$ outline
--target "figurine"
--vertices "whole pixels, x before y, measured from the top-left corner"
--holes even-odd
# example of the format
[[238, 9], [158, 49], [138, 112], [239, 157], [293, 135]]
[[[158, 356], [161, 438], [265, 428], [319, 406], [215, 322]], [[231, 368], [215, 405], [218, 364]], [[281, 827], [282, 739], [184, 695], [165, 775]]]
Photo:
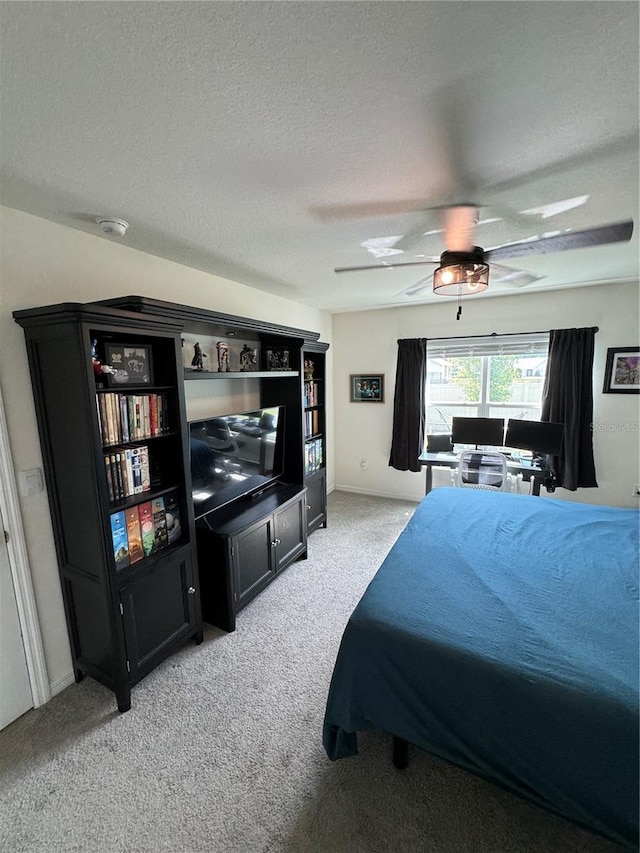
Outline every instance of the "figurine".
[[240, 353], [240, 371], [251, 371], [251, 366], [257, 364], [257, 358], [256, 349], [253, 349], [246, 344], [245, 343]]
[[91, 342], [91, 354], [93, 371], [96, 376], [111, 374], [115, 374], [116, 370], [111, 366], [102, 363], [97, 356], [97, 340], [93, 339]]
[[202, 349], [198, 341], [194, 346], [194, 354], [191, 362], [191, 366], [196, 370], [200, 371], [204, 370], [204, 366], [203, 359], [207, 357], [206, 353], [203, 353]]
[[304, 360], [304, 379], [308, 381], [313, 379], [314, 369], [314, 362], [311, 360]]
[[219, 340], [216, 345], [218, 360], [218, 372], [229, 372], [228, 353], [228, 343]]

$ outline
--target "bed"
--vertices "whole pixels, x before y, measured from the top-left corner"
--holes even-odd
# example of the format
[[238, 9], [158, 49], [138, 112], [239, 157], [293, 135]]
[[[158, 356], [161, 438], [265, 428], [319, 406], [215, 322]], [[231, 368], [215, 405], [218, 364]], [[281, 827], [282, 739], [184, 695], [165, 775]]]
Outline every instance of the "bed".
[[638, 841], [638, 535], [640, 514], [636, 510], [578, 504], [566, 501], [468, 489], [440, 488], [426, 496], [397, 540], [348, 621], [336, 660], [327, 702], [322, 742], [330, 759], [357, 755], [357, 732], [372, 730], [387, 732], [511, 790], [548, 809], [633, 848]]

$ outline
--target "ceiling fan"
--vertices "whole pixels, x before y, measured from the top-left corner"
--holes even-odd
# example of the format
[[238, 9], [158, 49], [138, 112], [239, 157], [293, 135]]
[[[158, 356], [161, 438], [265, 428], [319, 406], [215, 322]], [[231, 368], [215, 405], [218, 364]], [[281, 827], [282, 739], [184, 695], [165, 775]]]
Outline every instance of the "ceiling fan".
[[[316, 212], [323, 218], [358, 218], [430, 211], [439, 211], [443, 220], [444, 250], [441, 255], [396, 263], [391, 256], [415, 249], [415, 241], [435, 232], [428, 231], [423, 219], [389, 247], [388, 255], [375, 265], [335, 268], [336, 274], [377, 269], [397, 269], [407, 266], [437, 265], [433, 275], [433, 291], [438, 294], [458, 297], [458, 319], [461, 313], [460, 297], [485, 291], [489, 285], [490, 268], [493, 281], [506, 281], [519, 286], [529, 284], [542, 277], [501, 265], [502, 261], [630, 240], [633, 232], [633, 220], [628, 220], [580, 231], [564, 231], [486, 248], [477, 247], [474, 235], [481, 209], [487, 207], [487, 202], [473, 203], [469, 199], [486, 198], [492, 216], [510, 223], [530, 234], [532, 216], [539, 214], [543, 219], [584, 204], [588, 195], [517, 213], [498, 202], [501, 193], [542, 179], [546, 180], [615, 156], [637, 152], [639, 136], [636, 132], [587, 151], [581, 151], [516, 176], [491, 180], [483, 179], [477, 167], [479, 146], [478, 105], [482, 103], [482, 93], [476, 80], [466, 78], [452, 83], [432, 93], [426, 111], [439, 166], [439, 188], [428, 207], [416, 200], [404, 204], [399, 201], [327, 207]], [[404, 295], [414, 295], [431, 286], [431, 279], [423, 279], [404, 291]]]
[[[431, 257], [415, 261], [395, 263], [388, 262], [372, 265], [335, 268], [334, 272], [341, 273], [381, 269], [390, 269], [437, 264], [433, 277], [433, 291], [437, 294], [458, 297], [458, 320], [462, 314], [461, 297], [481, 292], [488, 288], [490, 265], [500, 278], [526, 285], [539, 277], [493, 263], [498, 260], [551, 253], [630, 240], [633, 232], [633, 219], [579, 231], [570, 231], [540, 238], [517, 241], [486, 249], [474, 245], [474, 229], [478, 222], [479, 208], [470, 204], [456, 204], [443, 208], [444, 218], [445, 249], [439, 257]], [[403, 292], [407, 295], [414, 295], [431, 285], [424, 279]], [[411, 233], [400, 239], [394, 246], [407, 245], [416, 235]]]

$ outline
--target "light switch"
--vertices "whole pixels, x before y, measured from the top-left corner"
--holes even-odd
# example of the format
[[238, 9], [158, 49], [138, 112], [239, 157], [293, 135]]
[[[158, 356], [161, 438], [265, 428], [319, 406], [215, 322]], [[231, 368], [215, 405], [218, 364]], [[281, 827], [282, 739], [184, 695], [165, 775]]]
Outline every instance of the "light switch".
[[36, 494], [43, 490], [43, 481], [42, 470], [39, 468], [24, 470], [19, 472], [20, 493], [24, 497]]

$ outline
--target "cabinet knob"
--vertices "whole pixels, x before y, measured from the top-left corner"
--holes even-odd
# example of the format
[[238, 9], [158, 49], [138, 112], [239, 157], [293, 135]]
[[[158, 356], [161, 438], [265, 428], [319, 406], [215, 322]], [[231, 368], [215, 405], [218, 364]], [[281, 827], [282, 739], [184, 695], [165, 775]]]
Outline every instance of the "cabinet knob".
[[273, 543], [271, 543], [273, 547], [277, 546], [281, 541], [280, 539], [276, 538], [276, 539], [271, 542]]
[[313, 507], [309, 504], [306, 504], [306, 508], [307, 510], [311, 510], [312, 508]]
[[194, 587], [192, 586], [190, 586], [187, 591], [189, 595], [190, 594], [191, 595], [195, 594], [196, 591]]

